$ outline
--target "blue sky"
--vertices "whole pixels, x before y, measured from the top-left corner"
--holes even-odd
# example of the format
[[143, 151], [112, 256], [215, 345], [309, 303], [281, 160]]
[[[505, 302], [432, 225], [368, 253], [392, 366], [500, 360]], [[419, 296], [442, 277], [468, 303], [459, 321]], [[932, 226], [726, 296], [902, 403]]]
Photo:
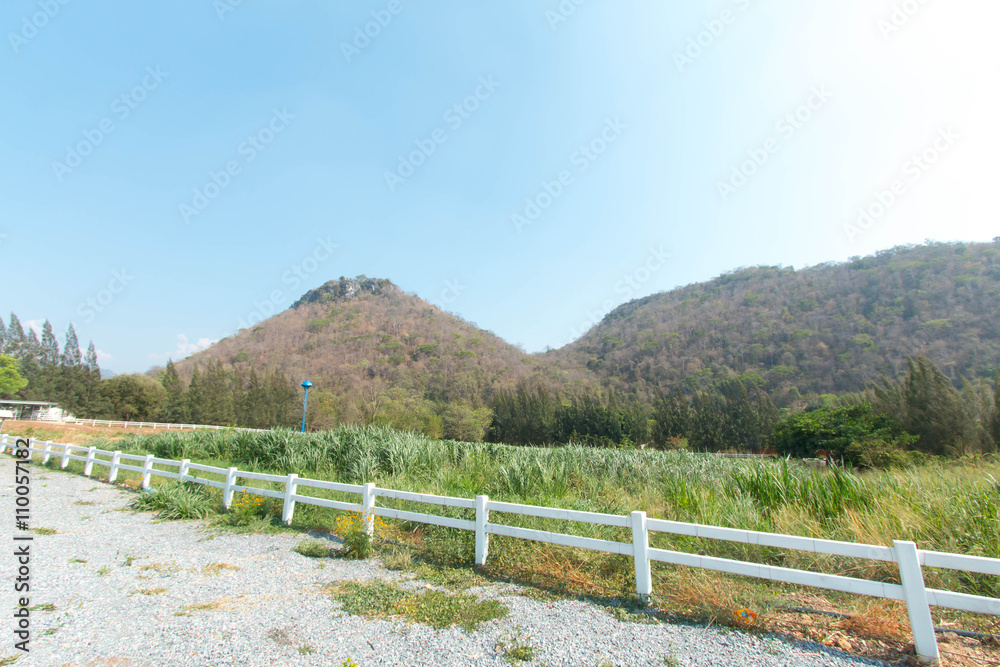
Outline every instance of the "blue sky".
[[617, 304], [754, 264], [813, 265], [926, 239], [984, 241], [1000, 234], [996, 221], [1000, 48], [992, 33], [1000, 8], [983, 2], [722, 0], [713, 2], [572, 0], [482, 2], [382, 0], [352, 2], [197, 0], [134, 3], [16, 0], [2, 6], [1, 89], [0, 250], [8, 266], [0, 307], [36, 324], [48, 317], [59, 332], [73, 321], [82, 341], [95, 340], [104, 367], [127, 373], [184, 356], [341, 275], [381, 276], [531, 351], [564, 345]]

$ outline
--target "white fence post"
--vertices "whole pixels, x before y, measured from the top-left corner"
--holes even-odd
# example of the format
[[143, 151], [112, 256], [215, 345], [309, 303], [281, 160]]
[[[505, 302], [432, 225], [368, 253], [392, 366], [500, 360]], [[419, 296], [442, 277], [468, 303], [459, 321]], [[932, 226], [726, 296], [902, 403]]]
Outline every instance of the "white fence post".
[[113, 454], [111, 464], [109, 470], [108, 483], [116, 481], [118, 472], [118, 467], [120, 463], [121, 452], [116, 450]]
[[894, 541], [894, 546], [897, 557], [903, 591], [914, 640], [917, 657], [926, 664], [939, 659], [939, 653], [925, 588], [918, 552], [915, 543], [908, 541]]
[[373, 537], [374, 533], [375, 503], [375, 483], [367, 483], [363, 485], [362, 519], [364, 524], [364, 530], [369, 537]]
[[485, 566], [488, 553], [489, 543], [489, 536], [486, 530], [489, 517], [489, 513], [488, 504], [489, 500], [487, 495], [478, 495], [475, 500], [476, 521], [475, 565], [481, 567]]
[[92, 446], [88, 448], [88, 452], [84, 470], [84, 475], [89, 477], [91, 475], [96, 451], [96, 446]]
[[0, 454], [4, 453], [6, 449], [6, 447], [7, 439], [6, 441], [7, 436], [3, 435], [4, 436], [0, 436]]
[[296, 482], [298, 475], [290, 472], [286, 480], [286, 485], [282, 515], [282, 522], [288, 525], [291, 523], [292, 516], [294, 511], [295, 503], [293, 496], [296, 492], [297, 482]]
[[60, 466], [61, 469], [65, 469], [69, 462], [69, 458], [73, 445], [67, 444], [63, 444], [63, 453]]
[[223, 507], [227, 510], [229, 509], [232, 503], [233, 495], [233, 488], [238, 470], [236, 467], [230, 467], [227, 472], [224, 490], [223, 491]]
[[151, 473], [153, 465], [153, 460], [154, 456], [152, 454], [148, 454], [145, 460], [143, 469], [142, 486], [142, 490], [148, 490], [150, 485]]
[[651, 567], [649, 553], [649, 548], [646, 513], [642, 511], [633, 511], [631, 515], [631, 525], [633, 537], [633, 554], [638, 602], [642, 606], [647, 606], [652, 592]]
[[53, 443], [51, 441], [47, 441], [44, 443], [43, 452], [42, 465], [47, 464], [50, 458], [50, 448]]
[[188, 474], [190, 462], [190, 459], [184, 459], [180, 461], [178, 473], [178, 481], [182, 483], [184, 482], [184, 477]]

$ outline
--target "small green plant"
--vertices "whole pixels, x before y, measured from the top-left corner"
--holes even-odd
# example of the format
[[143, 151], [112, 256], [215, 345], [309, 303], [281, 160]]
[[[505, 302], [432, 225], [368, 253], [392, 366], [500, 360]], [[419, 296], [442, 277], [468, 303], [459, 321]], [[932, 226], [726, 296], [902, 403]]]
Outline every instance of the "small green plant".
[[51, 612], [56, 610], [56, 606], [51, 603], [45, 603], [29, 607], [29, 610], [34, 611], [42, 611]]
[[663, 657], [662, 664], [666, 667], [680, 667], [680, 662], [678, 658], [672, 653], [668, 653]]
[[315, 540], [302, 540], [294, 547], [293, 551], [309, 558], [325, 558], [333, 556], [336, 551], [322, 542]]
[[125, 559], [123, 565], [125, 567], [129, 567], [133, 564], [136, 559], [137, 558], [133, 555], [128, 555]]
[[341, 667], [358, 667], [358, 664], [351, 658], [349, 657], [343, 661], [341, 665]]
[[252, 493], [242, 492], [235, 496], [223, 519], [224, 523], [232, 527], [255, 528], [261, 528], [270, 523], [274, 517], [280, 516], [280, 507], [275, 499], [267, 498]]
[[33, 532], [39, 535], [53, 535], [57, 533], [56, 529], [46, 528], [35, 528], [37, 529], [32, 529], [32, 533]]
[[395, 548], [382, 556], [382, 563], [385, 568], [390, 570], [401, 571], [409, 570], [413, 566], [413, 561], [410, 552], [402, 549]]
[[136, 511], [156, 511], [160, 518], [170, 520], [195, 519], [203, 519], [214, 513], [216, 506], [204, 487], [190, 483], [182, 483], [174, 481], [157, 487], [154, 491], [142, 494], [131, 503], [130, 508]]
[[75, 558], [69, 559], [68, 563], [87, 563], [87, 560], [83, 559]]
[[309, 645], [303, 645], [297, 649], [300, 655], [307, 655], [315, 653], [315, 649]]
[[525, 635], [522, 628], [518, 625], [502, 636], [498, 639], [497, 646], [498, 650], [510, 664], [515, 664], [518, 662], [526, 662], [532, 660], [535, 656], [537, 648], [529, 643], [530, 635]]
[[374, 536], [384, 531], [384, 522], [373, 511], [369, 512], [352, 511], [345, 515], [337, 518], [334, 533], [343, 540], [344, 548], [341, 554], [345, 558], [367, 559], [374, 555]]
[[14, 664], [18, 660], [19, 656], [15, 655], [7, 657], [0, 658], [0, 667], [7, 667]]
[[97, 572], [99, 576], [107, 576], [110, 572], [110, 568], [106, 566], [101, 567]]
[[419, 593], [401, 589], [397, 584], [380, 580], [369, 581], [347, 581], [329, 586], [325, 589], [337, 600], [343, 604], [344, 611], [350, 614], [371, 618], [398, 617], [429, 625], [437, 629], [458, 626], [470, 633], [485, 622], [506, 616], [510, 610], [495, 600], [481, 601], [473, 595], [432, 590]]

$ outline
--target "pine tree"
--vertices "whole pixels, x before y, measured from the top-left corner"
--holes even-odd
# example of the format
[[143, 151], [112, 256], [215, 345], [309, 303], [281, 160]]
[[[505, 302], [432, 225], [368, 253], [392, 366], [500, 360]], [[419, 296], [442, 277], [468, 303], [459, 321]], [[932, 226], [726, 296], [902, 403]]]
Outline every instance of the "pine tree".
[[0, 317], [0, 354], [5, 353], [6, 343], [6, 336], [7, 332], [5, 323], [3, 321]]
[[193, 367], [191, 380], [186, 393], [187, 408], [191, 421], [196, 424], [201, 424], [205, 422], [204, 388], [202, 382], [201, 374], [197, 362]]
[[98, 361], [95, 347], [93, 341], [90, 341], [84, 360], [84, 365], [89, 373], [98, 380], [101, 380], [101, 373]]
[[56, 338], [53, 333], [51, 323], [46, 319], [43, 325], [41, 341], [40, 363], [43, 369], [47, 370], [55, 367], [59, 364], [60, 358], [58, 343]]
[[66, 335], [65, 343], [62, 358], [62, 365], [65, 367], [75, 367], [81, 365], [81, 355], [77, 335], [71, 322], [68, 328]]
[[81, 415], [93, 416], [105, 413], [107, 409], [103, 396], [100, 391], [101, 381], [101, 373], [94, 344], [91, 340], [84, 359], [84, 391], [80, 408]]
[[186, 423], [188, 416], [188, 408], [185, 396], [183, 384], [172, 361], [168, 360], [161, 382], [166, 392], [166, 400], [162, 412], [164, 420], [170, 423]]
[[21, 358], [25, 342], [25, 335], [21, 323], [15, 314], [11, 312], [10, 323], [7, 329], [5, 347], [3, 352], [17, 359]]

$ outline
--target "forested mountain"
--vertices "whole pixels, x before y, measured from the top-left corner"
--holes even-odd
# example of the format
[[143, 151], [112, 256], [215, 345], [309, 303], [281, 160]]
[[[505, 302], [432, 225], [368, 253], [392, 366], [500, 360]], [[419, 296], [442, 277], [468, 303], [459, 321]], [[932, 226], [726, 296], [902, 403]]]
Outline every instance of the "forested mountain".
[[1000, 361], [1000, 236], [991, 243], [941, 243], [893, 248], [872, 256], [796, 270], [784, 267], [741, 268], [712, 280], [637, 299], [616, 308], [582, 338], [542, 357], [564, 368], [585, 367], [596, 373], [604, 384], [649, 399], [659, 390], [680, 386], [687, 391], [709, 386], [725, 378], [740, 376], [746, 383], [764, 387], [779, 405], [793, 405], [809, 394], [857, 392], [884, 376], [895, 377], [906, 371], [907, 357], [928, 356], [951, 380], [991, 378]]
[[400, 289], [388, 280], [363, 277], [333, 280], [303, 295], [291, 308], [219, 342], [208, 349], [175, 364], [182, 379], [188, 380], [196, 363], [203, 369], [214, 361], [244, 372], [251, 368], [277, 370], [291, 378], [310, 379], [317, 387], [310, 395], [317, 426], [348, 421], [384, 421], [433, 433], [455, 432], [454, 423], [475, 422], [484, 429], [489, 422], [485, 407], [497, 389], [528, 379], [554, 388], [572, 385], [596, 385], [595, 376], [585, 368], [546, 372], [537, 359], [501, 339]]

